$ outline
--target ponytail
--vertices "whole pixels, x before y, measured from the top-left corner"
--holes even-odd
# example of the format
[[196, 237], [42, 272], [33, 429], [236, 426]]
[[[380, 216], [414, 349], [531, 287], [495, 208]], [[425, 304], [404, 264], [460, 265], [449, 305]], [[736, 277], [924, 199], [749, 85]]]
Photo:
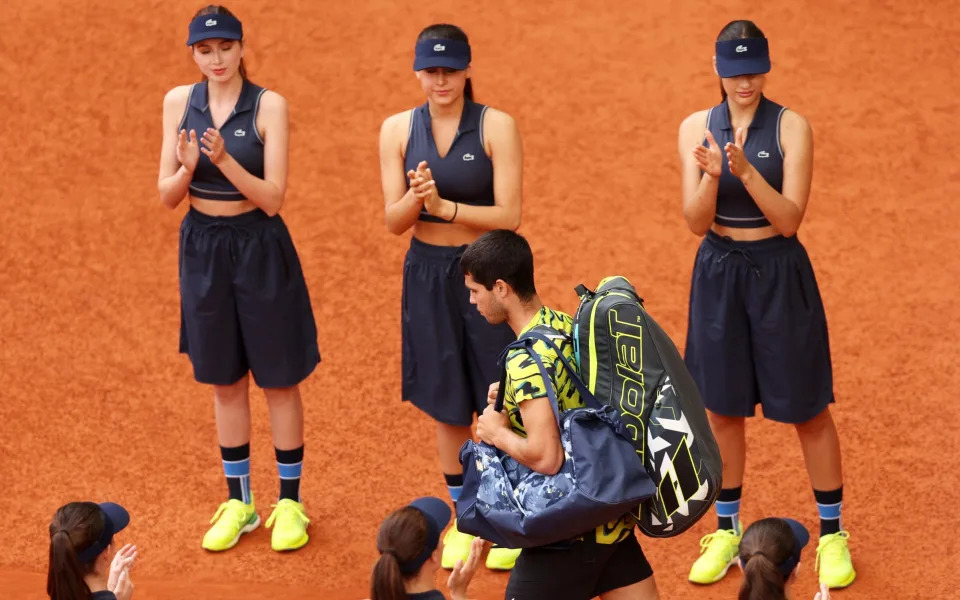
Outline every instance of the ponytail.
[[473, 90], [472, 83], [472, 79], [467, 77], [464, 90], [464, 95], [467, 100], [472, 101], [474, 100]]
[[775, 564], [762, 553], [756, 553], [745, 560], [741, 586], [739, 591], [738, 600], [785, 600], [785, 580]]
[[373, 569], [371, 580], [370, 600], [406, 600], [407, 596], [405, 582], [417, 576], [420, 571], [403, 573], [401, 569], [401, 563], [408, 564], [419, 556], [426, 546], [428, 525], [425, 517], [418, 509], [408, 506], [391, 513], [382, 523], [377, 536], [376, 545], [380, 555]]
[[371, 600], [406, 600], [407, 595], [398, 560], [392, 551], [382, 553], [374, 567], [371, 583]]
[[95, 570], [95, 558], [88, 563], [81, 562], [77, 555], [77, 549], [83, 550], [93, 545], [104, 531], [106, 524], [104, 514], [97, 503], [90, 502], [70, 502], [57, 510], [49, 527], [50, 539], [47, 592], [51, 600], [90, 600], [92, 594], [84, 578]]
[[84, 579], [84, 570], [77, 559], [71, 538], [65, 529], [58, 529], [51, 534], [47, 588], [47, 592], [52, 600], [90, 600], [91, 592]]

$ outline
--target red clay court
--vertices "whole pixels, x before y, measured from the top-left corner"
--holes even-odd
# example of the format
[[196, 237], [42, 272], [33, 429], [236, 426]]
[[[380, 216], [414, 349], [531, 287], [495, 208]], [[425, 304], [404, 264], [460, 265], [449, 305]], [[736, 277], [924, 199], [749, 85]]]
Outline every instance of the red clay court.
[[[262, 527], [226, 554], [208, 555], [199, 546], [208, 521], [224, 495], [210, 390], [192, 381], [189, 359], [178, 354], [177, 230], [186, 205], [171, 213], [160, 206], [156, 186], [163, 94], [199, 77], [184, 45], [188, 20], [203, 2], [21, 1], [0, 6], [0, 104], [3, 228], [0, 237], [0, 515], [0, 597], [44, 599], [49, 519], [61, 503], [76, 499], [118, 500], [134, 518], [121, 540], [137, 542], [142, 554], [133, 573], [137, 600], [176, 598], [365, 598], [378, 523], [390, 510], [421, 494], [445, 495], [430, 421], [400, 399], [400, 264], [410, 236], [394, 237], [384, 228], [377, 148], [378, 126], [387, 115], [423, 102], [411, 68], [415, 35], [430, 22], [454, 21], [471, 37], [476, 98], [515, 116], [525, 148], [524, 233], [535, 249], [539, 292], [547, 303], [570, 312], [577, 306], [573, 286], [617, 273], [631, 277], [657, 319], [683, 348], [690, 274], [698, 241], [682, 221], [676, 134], [683, 116], [718, 103], [719, 86], [710, 66], [713, 40], [725, 22], [753, 18], [770, 38], [773, 66], [765, 93], [810, 119], [816, 140], [813, 191], [800, 236], [809, 251], [824, 295], [834, 355], [836, 407], [845, 467], [845, 512], [858, 579], [836, 599], [957, 598], [953, 564], [960, 551], [956, 493], [960, 486], [960, 436], [958, 390], [960, 168], [955, 154], [960, 6], [953, 2], [605, 2], [597, 4], [546, 2], [229, 2], [248, 32], [246, 56], [253, 80], [286, 96], [291, 112], [291, 172], [283, 214], [298, 247], [315, 308], [323, 363], [304, 385], [307, 436], [303, 496], [312, 520], [309, 546], [291, 556], [274, 554]], [[796, 516], [814, 532], [818, 517], [794, 430], [758, 419], [750, 422], [743, 513], [746, 522], [771, 514]], [[692, 532], [667, 540], [641, 539], [664, 598], [734, 599], [739, 573], [705, 589], [685, 581], [701, 537], [715, 526], [712, 512]], [[253, 392], [252, 484], [264, 519], [276, 494], [276, 469], [262, 392]], [[507, 576], [481, 569], [471, 589], [475, 598], [500, 599]], [[813, 545], [806, 552], [796, 597], [814, 597]]]

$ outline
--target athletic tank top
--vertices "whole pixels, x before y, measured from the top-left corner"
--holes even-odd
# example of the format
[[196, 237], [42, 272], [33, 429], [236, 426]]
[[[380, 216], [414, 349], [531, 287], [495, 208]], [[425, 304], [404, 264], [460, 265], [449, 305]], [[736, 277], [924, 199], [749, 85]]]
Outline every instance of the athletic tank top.
[[[748, 130], [744, 150], [744, 155], [771, 187], [782, 193], [783, 165], [783, 155], [779, 135], [780, 121], [785, 108], [761, 96], [758, 107]], [[722, 162], [722, 172], [718, 183], [715, 222], [720, 225], [736, 228], [759, 228], [770, 224], [738, 178], [730, 172], [725, 153]], [[727, 142], [733, 143], [735, 135], [730, 120], [728, 107], [726, 101], [710, 109], [707, 118], [707, 127], [722, 150]], [[705, 139], [703, 145], [708, 145]]]
[[[416, 168], [421, 161], [426, 161], [436, 183], [440, 197], [455, 202], [480, 206], [494, 206], [493, 173], [492, 162], [485, 152], [482, 137], [482, 127], [486, 106], [465, 99], [458, 130], [446, 156], [440, 158], [432, 133], [429, 107], [426, 103], [412, 111], [405, 158], [405, 173]], [[430, 222], [447, 223], [443, 219], [430, 215], [423, 207], [418, 220]]]
[[[233, 111], [220, 128], [226, 152], [250, 173], [261, 179], [264, 175], [264, 145], [256, 127], [256, 118], [261, 97], [266, 90], [244, 79], [241, 92]], [[246, 199], [210, 160], [205, 153], [201, 152], [189, 188], [190, 194], [199, 198], [224, 201], [240, 201]], [[201, 140], [204, 130], [215, 127], [209, 110], [207, 81], [191, 86], [188, 103], [178, 129], [195, 130], [198, 142], [203, 147]]]

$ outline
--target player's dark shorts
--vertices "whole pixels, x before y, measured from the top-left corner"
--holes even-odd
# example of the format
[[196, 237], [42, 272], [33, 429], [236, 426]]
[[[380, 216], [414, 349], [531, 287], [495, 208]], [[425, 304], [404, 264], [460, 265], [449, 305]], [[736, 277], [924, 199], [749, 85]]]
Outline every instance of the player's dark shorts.
[[721, 237], [710, 230], [700, 245], [692, 275], [685, 359], [707, 408], [716, 414], [738, 417], [754, 416], [756, 404], [761, 403], [764, 417], [784, 423], [802, 423], [818, 415], [834, 400], [831, 359], [826, 318], [819, 290], [808, 255], [796, 236], [788, 238], [780, 236], [757, 241], [741, 242]]
[[225, 386], [234, 383], [250, 370], [257, 385], [266, 388], [295, 386], [308, 376], [320, 361], [315, 321], [299, 258], [285, 224], [279, 215], [270, 217], [258, 209], [237, 216], [213, 217], [191, 208], [181, 222], [179, 268], [181, 300], [181, 324], [180, 351], [189, 355], [197, 382]]
[[653, 576], [653, 571], [635, 536], [631, 534], [624, 541], [613, 544], [600, 544], [590, 537], [573, 543], [567, 547], [530, 548], [522, 550], [511, 572], [505, 594], [505, 600], [588, 600], [610, 591], [632, 585]]
[[404, 263], [401, 309], [402, 317], [402, 396], [439, 422], [464, 426], [471, 424], [474, 413], [481, 414], [487, 404], [487, 391], [490, 384], [501, 379], [497, 363], [501, 351], [517, 338], [507, 324], [490, 325], [471, 303], [459, 262], [465, 246], [436, 246], [412, 238]]

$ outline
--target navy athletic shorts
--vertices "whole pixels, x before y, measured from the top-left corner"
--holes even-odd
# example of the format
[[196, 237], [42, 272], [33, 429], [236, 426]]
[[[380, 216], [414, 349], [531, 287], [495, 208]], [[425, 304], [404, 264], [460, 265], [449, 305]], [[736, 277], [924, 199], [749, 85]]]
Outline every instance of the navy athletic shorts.
[[635, 584], [652, 576], [653, 570], [643, 552], [635, 535], [632, 534], [623, 541], [613, 544], [600, 544], [588, 537], [565, 547], [526, 548], [522, 550], [510, 574], [505, 593], [505, 600], [589, 600], [607, 592]]
[[487, 404], [487, 391], [490, 384], [501, 379], [497, 363], [501, 351], [517, 337], [507, 324], [490, 325], [471, 303], [459, 262], [465, 246], [436, 246], [412, 238], [404, 263], [402, 295], [402, 396], [437, 421], [452, 425], [469, 426], [475, 413], [480, 415]]
[[237, 216], [213, 217], [191, 208], [181, 223], [179, 264], [181, 311], [180, 352], [189, 354], [197, 382], [216, 385], [232, 385], [250, 370], [257, 385], [263, 388], [289, 387], [298, 384], [315, 369], [320, 360], [315, 321], [299, 258], [285, 224], [279, 215], [270, 217], [258, 209]]
[[754, 416], [756, 404], [761, 404], [764, 417], [784, 423], [803, 423], [818, 415], [834, 400], [831, 359], [826, 318], [819, 290], [809, 258], [801, 242], [795, 237], [778, 236], [757, 241], [739, 242], [709, 231], [700, 245], [692, 275], [685, 360], [708, 409], [720, 415], [739, 417]]

